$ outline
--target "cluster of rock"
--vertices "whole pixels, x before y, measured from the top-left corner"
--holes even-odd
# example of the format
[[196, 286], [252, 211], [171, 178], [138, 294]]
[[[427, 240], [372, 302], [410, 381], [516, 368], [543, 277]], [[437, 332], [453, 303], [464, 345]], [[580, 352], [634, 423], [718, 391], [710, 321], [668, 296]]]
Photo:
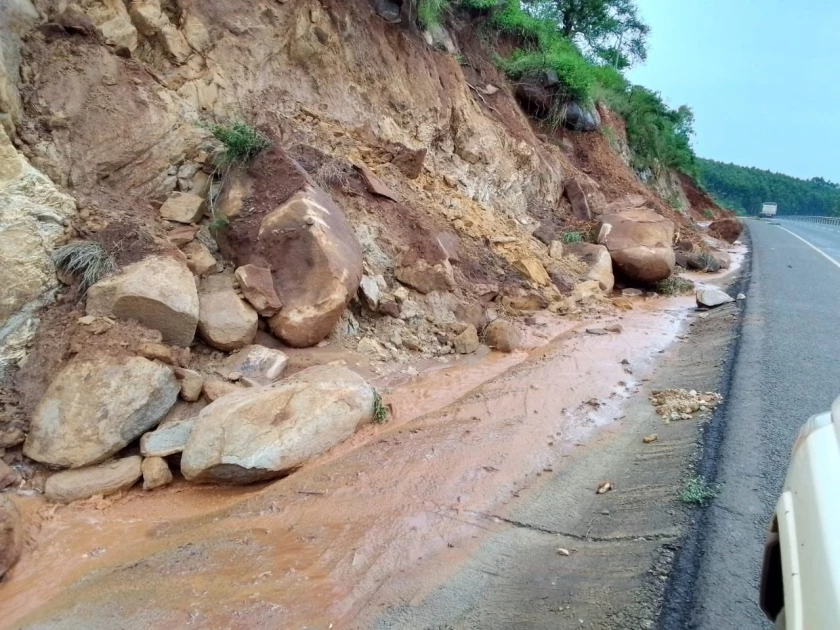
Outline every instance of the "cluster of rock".
[[[163, 362], [161, 353], [156, 361], [141, 356], [73, 358], [52, 382], [33, 415], [30, 431], [23, 446], [26, 456], [53, 467], [69, 469], [52, 475], [47, 481], [44, 494], [52, 501], [66, 502], [124, 490], [142, 478], [146, 490], [171, 482], [170, 462], [177, 462], [186, 480], [245, 483], [282, 476], [350, 436], [358, 426], [372, 419], [375, 391], [359, 374], [337, 364], [312, 367], [281, 380], [288, 359], [282, 352], [261, 346], [249, 346], [230, 356], [225, 365], [235, 374], [237, 384], [225, 380], [226, 388], [192, 370]], [[211, 402], [202, 408], [194, 407], [195, 415], [187, 418], [169, 417], [179, 398], [194, 402], [202, 393]], [[112, 459], [138, 440], [140, 454]]]

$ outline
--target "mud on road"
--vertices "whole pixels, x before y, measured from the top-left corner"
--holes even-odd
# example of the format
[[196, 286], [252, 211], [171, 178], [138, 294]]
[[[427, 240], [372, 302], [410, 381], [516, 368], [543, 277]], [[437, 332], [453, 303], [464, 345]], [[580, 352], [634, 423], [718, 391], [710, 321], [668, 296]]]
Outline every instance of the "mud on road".
[[[741, 303], [695, 315], [682, 339], [667, 353], [652, 376], [629, 401], [624, 418], [603, 431], [592, 444], [578, 450], [546, 485], [506, 516], [495, 519], [510, 526], [491, 537], [453, 577], [422, 600], [390, 608], [376, 622], [377, 629], [455, 628], [592, 628], [637, 630], [656, 627], [668, 578], [686, 532], [700, 513], [679, 500], [682, 484], [699, 462], [704, 427], [716, 420], [663, 422], [647, 400], [650, 390], [673, 388], [720, 391], [726, 380], [726, 370], [741, 317]], [[598, 496], [595, 491], [603, 481], [610, 481], [616, 489]], [[643, 437], [657, 433], [656, 441], [644, 444]]]
[[[615, 316], [545, 328], [528, 353], [487, 356], [473, 364], [433, 370], [394, 388], [386, 397], [396, 414], [388, 425], [367, 427], [350, 440], [291, 477], [254, 489], [198, 488], [181, 482], [147, 495], [135, 490], [120, 498], [47, 508], [34, 499], [24, 507], [29, 539], [22, 558], [0, 590], [5, 627], [14, 628], [330, 628], [653, 628], [672, 558], [693, 515], [677, 498], [687, 468], [696, 459], [700, 425], [696, 419], [664, 423], [647, 400], [651, 389], [676, 388], [717, 391], [728, 348], [739, 317], [740, 303], [701, 314], [690, 311], [691, 298], [638, 300], [636, 309], [617, 321]], [[587, 334], [586, 329], [619, 322], [624, 331], [608, 335]], [[600, 496], [594, 491], [607, 480], [616, 488]], [[655, 432], [659, 440], [646, 445], [641, 438]]]

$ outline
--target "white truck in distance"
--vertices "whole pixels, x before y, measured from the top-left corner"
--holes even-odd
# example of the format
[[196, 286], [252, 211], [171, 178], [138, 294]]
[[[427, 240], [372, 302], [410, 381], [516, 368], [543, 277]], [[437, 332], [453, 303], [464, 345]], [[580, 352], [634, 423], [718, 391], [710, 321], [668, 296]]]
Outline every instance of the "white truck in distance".
[[769, 218], [775, 216], [777, 212], [777, 204], [770, 202], [765, 202], [762, 207], [760, 214], [760, 217]]

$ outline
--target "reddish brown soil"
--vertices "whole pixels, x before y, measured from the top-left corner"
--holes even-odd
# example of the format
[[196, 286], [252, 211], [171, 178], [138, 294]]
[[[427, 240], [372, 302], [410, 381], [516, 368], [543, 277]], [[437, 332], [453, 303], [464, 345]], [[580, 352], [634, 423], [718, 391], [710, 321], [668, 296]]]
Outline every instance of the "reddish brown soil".
[[[691, 206], [691, 210], [692, 218], [699, 221], [707, 221], [725, 217], [732, 216], [731, 212], [723, 209], [688, 176], [682, 173], [678, 173], [678, 177], [683, 190]], [[713, 216], [706, 216], [705, 210], [712, 210]]]

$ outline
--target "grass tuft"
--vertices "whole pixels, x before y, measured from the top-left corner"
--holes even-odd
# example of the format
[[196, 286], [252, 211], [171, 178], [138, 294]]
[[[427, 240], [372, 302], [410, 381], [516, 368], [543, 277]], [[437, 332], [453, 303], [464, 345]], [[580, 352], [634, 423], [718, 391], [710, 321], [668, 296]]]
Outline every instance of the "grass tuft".
[[561, 239], [564, 244], [578, 243], [583, 241], [583, 238], [580, 232], [573, 231], [563, 233]]
[[206, 125], [207, 130], [212, 134], [214, 138], [222, 144], [224, 148], [222, 160], [225, 164], [242, 163], [246, 162], [271, 146], [271, 142], [255, 128], [242, 121], [229, 121], [223, 124], [211, 123]]
[[334, 159], [329, 159], [317, 171], [313, 177], [317, 184], [326, 191], [335, 186], [343, 189], [349, 184], [350, 178], [350, 168], [348, 164], [342, 160]]
[[720, 490], [719, 486], [713, 486], [709, 484], [699, 476], [694, 476], [686, 479], [680, 492], [679, 498], [682, 502], [690, 505], [701, 506], [706, 504], [718, 495]]
[[376, 424], [382, 424], [386, 422], [388, 418], [388, 410], [382, 399], [381, 395], [376, 391], [374, 391], [373, 414], [373, 422]]
[[677, 275], [672, 275], [667, 278], [656, 283], [655, 290], [662, 295], [675, 296], [690, 293], [694, 290], [694, 283], [690, 280], [681, 277]]
[[53, 252], [52, 259], [57, 268], [81, 279], [80, 287], [83, 292], [107, 275], [114, 272], [117, 267], [115, 260], [100, 243], [93, 241], [75, 241], [61, 247]]
[[718, 261], [712, 253], [707, 251], [704, 251], [697, 255], [695, 259], [701, 271], [711, 272], [715, 272], [720, 269], [720, 265]]

